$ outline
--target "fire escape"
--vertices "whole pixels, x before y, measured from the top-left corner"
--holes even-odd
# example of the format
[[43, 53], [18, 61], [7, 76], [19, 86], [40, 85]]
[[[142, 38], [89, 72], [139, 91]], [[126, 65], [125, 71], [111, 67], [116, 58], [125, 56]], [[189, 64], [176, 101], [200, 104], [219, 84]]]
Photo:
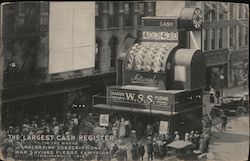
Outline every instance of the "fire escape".
[[44, 72], [42, 67], [39, 62], [42, 57], [41, 54], [43, 54], [40, 49], [41, 43], [41, 39], [47, 35], [47, 26], [41, 25], [40, 22], [40, 3], [39, 2], [35, 3], [13, 3], [9, 4], [10, 6], [6, 9], [5, 13], [7, 14], [5, 22], [5, 26], [3, 35], [4, 51], [10, 51], [8, 52], [4, 52], [5, 56], [4, 83], [4, 88], [9, 88], [28, 85], [40, 83], [44, 76]]

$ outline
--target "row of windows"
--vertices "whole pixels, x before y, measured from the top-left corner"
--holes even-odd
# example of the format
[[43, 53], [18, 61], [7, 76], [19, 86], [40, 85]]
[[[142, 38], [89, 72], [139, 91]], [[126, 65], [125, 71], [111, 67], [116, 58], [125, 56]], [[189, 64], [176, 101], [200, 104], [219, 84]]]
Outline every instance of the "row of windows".
[[[224, 38], [223, 35], [225, 35], [227, 33], [226, 28], [219, 28], [218, 30], [214, 29], [208, 29], [203, 32], [204, 40], [204, 50], [217, 49], [217, 48], [219, 49], [227, 47], [228, 46], [223, 46], [223, 42], [227, 41], [227, 40], [226, 36]], [[239, 29], [237, 33], [236, 32], [236, 27], [230, 27], [229, 31], [229, 35], [226, 35], [228, 36], [229, 36], [229, 48], [235, 48], [236, 46], [237, 45], [240, 47], [244, 47], [248, 45], [248, 35], [247, 28], [243, 26], [239, 26]], [[238, 35], [238, 40], [236, 40], [236, 35]], [[210, 43], [210, 47], [209, 49], [209, 45]], [[218, 39], [218, 41], [215, 40]], [[238, 44], [236, 44], [237, 42]], [[216, 46], [217, 45], [219, 46]]]
[[[205, 2], [204, 9], [204, 21], [207, 22], [212, 22], [216, 21], [227, 20], [227, 17], [228, 15], [230, 20], [239, 19], [245, 19], [249, 18], [249, 9], [247, 5], [234, 3], [230, 3], [229, 6], [226, 6], [225, 3], [221, 2], [217, 3], [213, 3]], [[236, 9], [238, 4], [238, 12]], [[229, 11], [229, 15], [228, 14]]]
[[[104, 21], [107, 21], [107, 27], [110, 28], [119, 27], [119, 22], [121, 18], [120, 16], [122, 16], [123, 24], [125, 27], [131, 27], [135, 25], [135, 17], [137, 20], [137, 25], [141, 26], [141, 17], [146, 16], [154, 16], [154, 10], [155, 12], [154, 3], [150, 2], [140, 2], [136, 3], [130, 2], [122, 2], [124, 3], [118, 2], [106, 2], [108, 3], [97, 2], [95, 7], [96, 11], [95, 13], [96, 15], [96, 28], [104, 28]], [[105, 16], [107, 17], [105, 20]]]

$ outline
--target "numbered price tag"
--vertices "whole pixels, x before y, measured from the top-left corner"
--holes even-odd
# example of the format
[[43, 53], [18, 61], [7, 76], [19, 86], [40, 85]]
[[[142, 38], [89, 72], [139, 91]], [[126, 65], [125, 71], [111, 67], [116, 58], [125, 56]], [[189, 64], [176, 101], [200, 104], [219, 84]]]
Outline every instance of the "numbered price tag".
[[143, 31], [142, 33], [142, 37], [143, 39], [152, 40], [158, 40], [173, 41], [178, 41], [178, 32], [164, 32], [148, 31]]

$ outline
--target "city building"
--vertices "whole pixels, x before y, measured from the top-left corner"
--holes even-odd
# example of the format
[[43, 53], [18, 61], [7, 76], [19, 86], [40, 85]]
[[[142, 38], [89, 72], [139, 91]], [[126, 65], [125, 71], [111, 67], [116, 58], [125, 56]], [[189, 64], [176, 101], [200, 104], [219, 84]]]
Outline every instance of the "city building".
[[[14, 120], [9, 124], [17, 124], [19, 119], [26, 118], [32, 119], [34, 115], [50, 113], [61, 118], [60, 114], [65, 113], [69, 110], [79, 112], [83, 112], [90, 109], [91, 105], [92, 96], [98, 94], [104, 94], [106, 90], [106, 86], [115, 84], [115, 76], [116, 58], [118, 54], [124, 47], [124, 42], [128, 37], [132, 44], [137, 37], [136, 31], [141, 25], [140, 18], [144, 16], [155, 16], [155, 1], [138, 1], [128, 2], [124, 1], [116, 2], [107, 1], [99, 2], [90, 2], [86, 5], [91, 13], [90, 20], [96, 24], [95, 33], [89, 38], [84, 38], [87, 40], [93, 38], [96, 42], [93, 52], [89, 53], [95, 58], [93, 67], [82, 69], [78, 66], [72, 70], [66, 70], [62, 72], [56, 72], [51, 67], [58, 64], [50, 61], [56, 57], [51, 57], [51, 33], [52, 15], [52, 5], [54, 8], [57, 4], [78, 8], [85, 3], [71, 2], [51, 2], [41, 1], [39, 2], [15, 2], [7, 3], [1, 7], [2, 23], [2, 39], [3, 46], [2, 50], [3, 54], [3, 61], [2, 65], [3, 69], [3, 84], [1, 102], [1, 112], [7, 114], [3, 116], [2, 120], [6, 120], [3, 125], [8, 127], [8, 120]], [[68, 11], [69, 15], [79, 11]], [[61, 42], [64, 41], [58, 37], [57, 39]], [[82, 34], [80, 28], [78, 34]], [[59, 15], [68, 16], [63, 13]], [[64, 25], [68, 25], [66, 20]], [[62, 35], [66, 33], [60, 31]]]
[[[224, 75], [224, 86], [228, 87], [242, 85], [243, 81], [248, 78], [248, 72], [249, 50], [249, 6], [243, 3], [209, 2], [202, 2], [201, 5], [203, 9], [204, 13], [203, 33], [202, 38], [202, 48], [207, 58], [207, 88], [209, 85], [216, 86], [218, 89], [218, 84], [220, 84], [220, 75]], [[191, 3], [188, 4], [192, 5]]]
[[[209, 1], [182, 1], [174, 2], [160, 1], [156, 1], [156, 15], [162, 15], [160, 16], [179, 13], [175, 10], [179, 10], [183, 7], [197, 7], [201, 8], [203, 12], [202, 37], [202, 43], [201, 48], [204, 53], [206, 57], [207, 73], [207, 85], [206, 89], [209, 89], [210, 86], [214, 86], [216, 88], [221, 88], [221, 86], [229, 87], [234, 86], [242, 85], [243, 81], [248, 78], [249, 45], [249, 5], [242, 3], [223, 2]], [[223, 81], [219, 78], [224, 78]]]

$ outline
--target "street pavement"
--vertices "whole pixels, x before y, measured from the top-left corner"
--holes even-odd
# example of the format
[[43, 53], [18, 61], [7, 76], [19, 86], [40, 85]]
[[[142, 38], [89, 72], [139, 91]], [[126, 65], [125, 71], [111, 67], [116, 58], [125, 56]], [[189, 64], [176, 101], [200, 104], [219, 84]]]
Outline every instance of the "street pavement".
[[216, 127], [212, 127], [212, 134], [209, 148], [209, 152], [214, 154], [214, 161], [246, 161], [248, 160], [249, 150], [249, 115], [241, 117], [233, 117], [229, 118], [229, 119], [226, 131], [224, 132], [223, 132], [219, 129], [221, 128], [221, 124], [217, 125], [214, 126]]
[[[209, 152], [213, 154], [214, 158], [211, 160], [216, 161], [246, 161], [248, 160], [249, 150], [249, 114], [244, 115], [246, 116], [238, 117], [228, 117], [228, 122], [226, 131], [222, 132], [221, 129], [221, 124], [220, 119], [216, 118], [213, 122], [214, 125], [211, 130], [212, 131], [212, 135], [210, 140], [209, 151]], [[228, 95], [243, 94], [249, 91], [246, 88], [244, 91], [242, 87], [233, 87], [235, 88], [224, 89], [224, 96]], [[212, 106], [211, 104], [207, 103], [208, 101], [208, 96], [207, 94], [204, 98], [207, 104], [206, 109], [203, 110], [207, 112], [208, 112]]]

